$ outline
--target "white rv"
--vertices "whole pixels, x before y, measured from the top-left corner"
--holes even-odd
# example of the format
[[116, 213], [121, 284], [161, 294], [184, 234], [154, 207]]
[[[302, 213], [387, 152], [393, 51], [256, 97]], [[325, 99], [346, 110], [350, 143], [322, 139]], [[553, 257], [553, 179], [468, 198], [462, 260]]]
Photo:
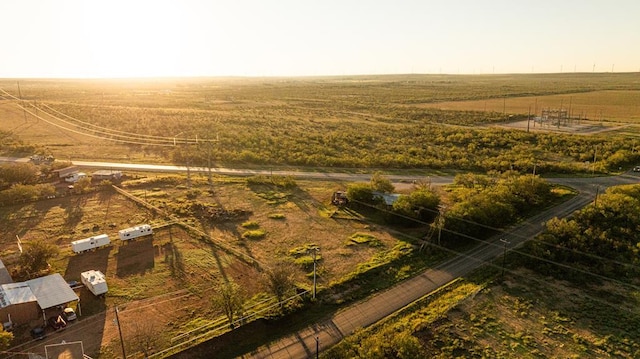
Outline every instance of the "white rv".
[[76, 253], [81, 253], [93, 249], [102, 247], [110, 244], [110, 240], [107, 234], [102, 234], [100, 235], [83, 239], [71, 242], [72, 250]]
[[98, 296], [107, 293], [108, 289], [105, 276], [102, 272], [95, 270], [89, 270], [81, 273], [81, 281], [94, 295]]
[[119, 231], [119, 236], [121, 240], [130, 240], [139, 237], [153, 234], [153, 231], [150, 225], [146, 224], [141, 225], [125, 229]]

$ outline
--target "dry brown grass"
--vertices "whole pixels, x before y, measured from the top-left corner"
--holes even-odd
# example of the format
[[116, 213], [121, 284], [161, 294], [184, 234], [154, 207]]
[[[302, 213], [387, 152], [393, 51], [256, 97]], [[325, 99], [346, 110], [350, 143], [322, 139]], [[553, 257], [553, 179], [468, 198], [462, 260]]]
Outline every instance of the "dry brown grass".
[[[241, 285], [248, 298], [265, 290], [259, 270], [207, 242], [193, 237], [177, 226], [156, 229], [153, 236], [126, 242], [118, 240], [117, 230], [137, 224], [148, 223], [160, 224], [166, 219], [147, 210], [116, 193], [96, 193], [63, 197], [20, 206], [0, 208], [0, 216], [5, 224], [0, 229], [0, 249], [10, 270], [17, 255], [16, 234], [24, 240], [44, 239], [60, 246], [60, 255], [52, 261], [53, 270], [60, 273], [68, 280], [79, 280], [80, 272], [92, 269], [102, 270], [107, 276], [109, 292], [104, 300], [96, 298], [85, 289], [79, 291], [84, 317], [107, 311], [107, 316], [98, 317], [105, 325], [81, 331], [102, 340], [91, 339], [85, 349], [94, 354], [103, 346], [102, 350], [117, 352], [116, 331], [109, 320], [114, 304], [125, 308], [122, 321], [127, 320], [127, 313], [138, 315], [137, 307], [148, 308], [161, 328], [165, 337], [184, 331], [183, 326], [193, 321], [211, 320], [217, 316], [206, 294], [222, 280], [231, 280]], [[195, 226], [210, 234], [217, 241], [255, 258], [266, 267], [273, 267], [284, 261], [293, 261], [288, 251], [313, 243], [321, 248], [318, 283], [322, 286], [347, 274], [379, 252], [392, 247], [398, 240], [383, 230], [370, 227], [356, 220], [334, 220], [328, 216], [331, 192], [341, 184], [324, 182], [300, 182], [298, 187], [288, 192], [264, 186], [248, 186], [242, 178], [216, 182], [214, 195], [209, 194], [205, 178], [195, 177], [193, 189], [199, 189], [199, 195], [193, 201], [212, 203], [229, 211], [239, 209], [251, 213], [248, 218], [215, 222], [192, 220]], [[167, 202], [181, 203], [188, 191], [185, 186], [150, 184], [127, 188], [125, 181], [125, 189], [143, 198], [145, 192], [150, 203], [167, 208]], [[111, 247], [80, 254], [72, 253], [68, 242], [105, 232], [112, 240]], [[348, 237], [356, 232], [368, 233], [376, 237], [385, 246], [375, 248], [367, 245], [347, 246]], [[247, 221], [254, 222], [268, 234], [260, 240], [243, 239], [241, 235], [246, 229], [241, 225]], [[309, 268], [297, 267], [295, 277], [296, 285], [310, 288]], [[275, 203], [264, 197], [267, 190], [286, 192], [286, 200]], [[175, 292], [178, 300], [157, 296]], [[186, 290], [190, 293], [188, 305], [181, 299]], [[138, 175], [137, 183], [144, 182], [145, 175]], [[276, 213], [285, 218], [269, 218]], [[156, 175], [148, 175], [148, 179], [156, 179]], [[148, 301], [144, 298], [159, 298]]]
[[631, 123], [640, 123], [640, 91], [595, 91], [591, 92], [556, 95], [521, 97], [510, 97], [471, 101], [452, 101], [417, 105], [426, 108], [435, 108], [445, 110], [466, 110], [496, 112], [511, 114], [528, 114], [530, 110], [532, 115], [540, 115], [542, 108], [559, 108], [570, 109], [573, 116], [578, 116], [595, 121], [609, 121]]

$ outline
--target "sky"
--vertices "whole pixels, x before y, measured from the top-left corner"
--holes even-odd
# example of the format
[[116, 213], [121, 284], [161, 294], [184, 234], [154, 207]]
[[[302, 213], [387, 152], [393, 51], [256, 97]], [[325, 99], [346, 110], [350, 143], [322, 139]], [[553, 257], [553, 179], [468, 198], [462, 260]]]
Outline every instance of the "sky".
[[200, 76], [307, 76], [418, 73], [449, 74], [583, 72], [640, 72], [640, 0], [289, 0], [0, 0], [0, 78], [97, 78]]

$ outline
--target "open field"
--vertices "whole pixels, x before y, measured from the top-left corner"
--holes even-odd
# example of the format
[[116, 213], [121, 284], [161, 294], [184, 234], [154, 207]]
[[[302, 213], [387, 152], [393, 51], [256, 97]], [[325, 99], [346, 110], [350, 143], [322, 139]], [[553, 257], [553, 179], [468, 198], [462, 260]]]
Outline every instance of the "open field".
[[556, 95], [513, 97], [498, 98], [469, 101], [452, 101], [419, 105], [425, 108], [435, 108], [443, 110], [496, 112], [501, 113], [525, 115], [531, 113], [532, 116], [540, 116], [542, 109], [565, 109], [569, 111], [571, 117], [577, 117], [595, 122], [605, 122], [640, 123], [640, 91], [616, 91], [610, 90]]
[[361, 331], [322, 355], [323, 358], [356, 358], [385, 357], [378, 353], [402, 353], [411, 357], [448, 358], [456, 357], [475, 358], [601, 358], [605, 357], [636, 358], [640, 353], [640, 346], [636, 340], [640, 318], [637, 312], [638, 294], [612, 282], [578, 286], [544, 277], [524, 269], [509, 271], [501, 284], [487, 279], [499, 275], [495, 269], [483, 268], [474, 275], [457, 281], [427, 296], [382, 322]]
[[[504, 170], [514, 167], [531, 172], [534, 162], [549, 162], [543, 167], [558, 171], [575, 171], [585, 160], [582, 155], [603, 142], [610, 155], [621, 149], [632, 151], [632, 145], [624, 141], [626, 132], [616, 132], [611, 136], [579, 140], [561, 133], [552, 140], [541, 134], [530, 136], [485, 126], [507, 121], [510, 115], [522, 116], [539, 99], [540, 105], [571, 107], [574, 114], [579, 115], [578, 109], [591, 118], [632, 123], [638, 120], [637, 98], [640, 88], [637, 74], [578, 74], [472, 76], [436, 75], [370, 76], [283, 79], [268, 78], [119, 80], [23, 80], [18, 94], [16, 81], [0, 81], [0, 130], [33, 144], [61, 159], [178, 163], [248, 167], [255, 166], [357, 168]], [[512, 150], [523, 147], [530, 156], [526, 159]], [[444, 104], [463, 107], [452, 110], [438, 110]]]

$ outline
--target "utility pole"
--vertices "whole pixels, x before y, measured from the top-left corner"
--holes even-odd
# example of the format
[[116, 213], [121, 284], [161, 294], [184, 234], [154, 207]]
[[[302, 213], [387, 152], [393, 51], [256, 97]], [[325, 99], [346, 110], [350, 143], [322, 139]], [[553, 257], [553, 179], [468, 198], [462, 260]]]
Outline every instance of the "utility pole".
[[594, 156], [592, 168], [592, 175], [595, 175], [595, 168], [597, 157], [597, 146], [596, 144], [594, 152]]
[[503, 257], [502, 267], [501, 280], [503, 279], [505, 270], [506, 254], [506, 252], [507, 244], [511, 244], [505, 239], [500, 239], [504, 246]]
[[118, 330], [122, 348], [123, 359], [126, 359], [126, 355], [125, 346], [124, 342], [121, 328], [118, 313], [118, 308], [117, 306], [113, 309], [115, 309], [116, 323], [118, 327]]
[[314, 246], [308, 250], [312, 252], [313, 260], [313, 284], [312, 299], [316, 299], [316, 291], [317, 287], [316, 282], [317, 284], [316, 277], [316, 272], [317, 254], [320, 250], [320, 248], [316, 246]]

